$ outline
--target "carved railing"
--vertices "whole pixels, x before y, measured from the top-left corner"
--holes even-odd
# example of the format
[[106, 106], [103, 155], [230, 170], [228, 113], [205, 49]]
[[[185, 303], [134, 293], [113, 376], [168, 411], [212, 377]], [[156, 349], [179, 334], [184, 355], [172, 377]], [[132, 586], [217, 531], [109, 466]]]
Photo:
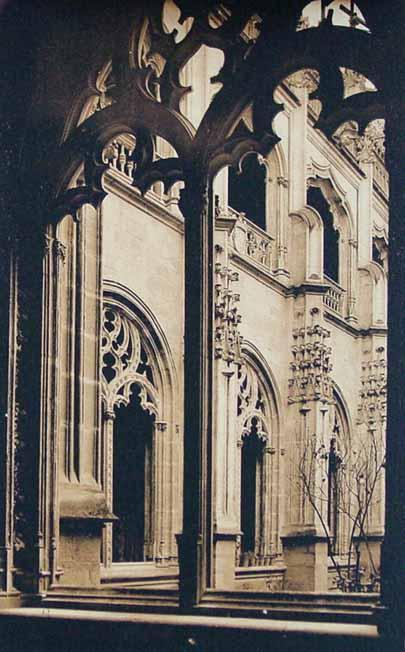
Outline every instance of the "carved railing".
[[324, 305], [328, 308], [341, 315], [343, 315], [344, 301], [344, 295], [345, 291], [338, 284], [328, 277], [324, 276], [325, 281], [329, 286], [323, 298]]
[[[229, 206], [226, 210], [227, 217], [236, 219], [235, 227], [233, 231], [232, 240], [232, 244], [237, 252], [247, 256], [256, 262], [266, 267], [271, 270], [272, 253], [274, 238], [265, 231], [251, 222], [243, 212], [237, 212]], [[222, 212], [218, 215], [224, 216]]]

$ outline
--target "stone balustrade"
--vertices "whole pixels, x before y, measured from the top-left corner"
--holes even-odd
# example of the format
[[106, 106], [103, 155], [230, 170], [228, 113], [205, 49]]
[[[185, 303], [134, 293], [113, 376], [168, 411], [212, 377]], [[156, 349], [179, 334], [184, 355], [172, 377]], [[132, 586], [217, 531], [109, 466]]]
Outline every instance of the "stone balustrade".
[[271, 270], [271, 264], [273, 244], [274, 238], [265, 231], [251, 222], [243, 212], [237, 212], [229, 206], [226, 212], [228, 217], [232, 217], [236, 219], [235, 227], [232, 236], [232, 243], [237, 252], [247, 256], [257, 263], [259, 263]]
[[325, 281], [329, 286], [329, 287], [323, 298], [324, 304], [328, 308], [341, 315], [343, 315], [343, 310], [344, 290], [336, 283], [330, 278], [325, 276]]

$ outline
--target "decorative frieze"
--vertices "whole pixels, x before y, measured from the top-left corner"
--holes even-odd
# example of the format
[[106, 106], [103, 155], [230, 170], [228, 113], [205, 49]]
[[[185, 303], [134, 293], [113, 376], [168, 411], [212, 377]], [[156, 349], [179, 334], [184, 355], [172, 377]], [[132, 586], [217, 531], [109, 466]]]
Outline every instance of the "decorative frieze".
[[331, 374], [332, 366], [330, 361], [331, 349], [327, 342], [330, 337], [330, 331], [319, 324], [298, 328], [293, 331], [294, 344], [292, 348], [293, 360], [290, 366], [292, 372], [292, 376], [289, 381], [289, 402], [293, 403], [313, 400], [332, 401], [332, 387]]
[[239, 324], [242, 318], [238, 312], [237, 304], [240, 299], [240, 295], [233, 292], [232, 286], [239, 278], [238, 273], [233, 271], [227, 266], [222, 264], [221, 257], [223, 250], [222, 246], [216, 244], [215, 283], [214, 289], [215, 293], [215, 357], [224, 359], [227, 363], [235, 362], [239, 362], [241, 358], [241, 337], [239, 333]]

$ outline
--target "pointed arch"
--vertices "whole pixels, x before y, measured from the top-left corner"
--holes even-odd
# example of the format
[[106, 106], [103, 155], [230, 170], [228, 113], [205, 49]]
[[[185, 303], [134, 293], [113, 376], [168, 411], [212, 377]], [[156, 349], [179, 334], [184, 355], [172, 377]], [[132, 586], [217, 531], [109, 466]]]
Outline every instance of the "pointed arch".
[[281, 554], [280, 537], [280, 493], [279, 489], [280, 467], [280, 421], [276, 387], [272, 380], [272, 375], [264, 358], [253, 344], [245, 341], [243, 345], [243, 363], [239, 373], [238, 414], [238, 447], [241, 453], [238, 461], [240, 484], [240, 523], [242, 532], [239, 557], [237, 561], [240, 566], [268, 566], [273, 559]]
[[142, 329], [143, 335], [156, 361], [158, 372], [158, 389], [163, 404], [170, 403], [173, 396], [178, 394], [179, 384], [173, 356], [165, 333], [157, 318], [143, 300], [133, 291], [121, 284], [106, 278], [103, 282], [104, 294], [105, 299], [112, 305], [120, 305], [136, 322], [138, 328]]

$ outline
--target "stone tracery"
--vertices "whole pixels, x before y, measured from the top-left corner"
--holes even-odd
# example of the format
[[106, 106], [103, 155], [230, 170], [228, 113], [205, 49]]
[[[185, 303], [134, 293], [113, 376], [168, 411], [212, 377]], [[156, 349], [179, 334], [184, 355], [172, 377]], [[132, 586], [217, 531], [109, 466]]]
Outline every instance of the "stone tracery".
[[131, 397], [133, 383], [141, 387], [140, 398], [142, 407], [150, 413], [156, 416], [159, 408], [159, 400], [153, 380], [153, 373], [149, 365], [148, 358], [138, 330], [133, 322], [129, 321], [126, 317], [110, 306], [106, 306], [104, 310], [102, 346], [101, 344], [103, 363], [103, 377], [102, 382], [103, 394], [107, 412], [112, 412], [116, 406], [128, 405]]

